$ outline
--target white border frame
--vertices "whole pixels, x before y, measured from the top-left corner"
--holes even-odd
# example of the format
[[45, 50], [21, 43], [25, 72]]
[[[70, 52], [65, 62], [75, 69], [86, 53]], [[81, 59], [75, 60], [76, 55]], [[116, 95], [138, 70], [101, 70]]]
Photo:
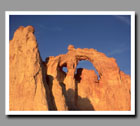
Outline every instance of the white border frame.
[[[5, 102], [5, 114], [8, 115], [135, 115], [135, 12], [133, 11], [6, 11], [5, 14], [5, 57], [6, 55], [5, 62]], [[9, 16], [11, 15], [130, 15], [131, 17], [131, 111], [9, 111]]]

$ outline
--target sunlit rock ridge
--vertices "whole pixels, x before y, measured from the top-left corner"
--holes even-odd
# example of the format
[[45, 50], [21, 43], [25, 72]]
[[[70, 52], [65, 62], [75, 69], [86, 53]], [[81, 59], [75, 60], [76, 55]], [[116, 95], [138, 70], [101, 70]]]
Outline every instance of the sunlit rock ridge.
[[[78, 110], [105, 111], [127, 111], [131, 110], [131, 81], [130, 76], [121, 71], [117, 64], [115, 59], [108, 57], [103, 53], [96, 51], [98, 50], [85, 48], [84, 49], [78, 48], [77, 49], [72, 45], [68, 45], [68, 51], [66, 54], [62, 54], [55, 57], [54, 56], [46, 57], [45, 62], [41, 59], [36, 38], [34, 34], [34, 28], [31, 26], [24, 27], [20, 26], [15, 32], [12, 40], [10, 40], [9, 47], [9, 61], [10, 59], [9, 68], [10, 73], [9, 76], [9, 110], [24, 111], [49, 111], [53, 110], [60, 111]], [[87, 60], [92, 63], [99, 75], [99, 78], [94, 70], [90, 70], [82, 68], [77, 68], [78, 63], [82, 60]], [[63, 72], [63, 67], [67, 67], [67, 72]]]

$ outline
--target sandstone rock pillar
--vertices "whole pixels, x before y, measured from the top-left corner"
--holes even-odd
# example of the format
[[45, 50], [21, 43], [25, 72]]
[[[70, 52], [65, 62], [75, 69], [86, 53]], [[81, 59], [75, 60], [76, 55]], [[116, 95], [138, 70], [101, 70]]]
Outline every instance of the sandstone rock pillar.
[[34, 33], [34, 29], [31, 25], [26, 27], [19, 27], [14, 34], [14, 35], [13, 39], [9, 42], [10, 48], [9, 46], [10, 51], [9, 64], [10, 73], [9, 77], [10, 81], [9, 82], [10, 90], [9, 94], [10, 99], [9, 108], [11, 110], [17, 110], [21, 111], [28, 110], [41, 110], [45, 111], [49, 109], [48, 106], [47, 95], [46, 91], [47, 92], [49, 91], [45, 77], [43, 73], [43, 66], [42, 61], [40, 56], [36, 39], [33, 33]]

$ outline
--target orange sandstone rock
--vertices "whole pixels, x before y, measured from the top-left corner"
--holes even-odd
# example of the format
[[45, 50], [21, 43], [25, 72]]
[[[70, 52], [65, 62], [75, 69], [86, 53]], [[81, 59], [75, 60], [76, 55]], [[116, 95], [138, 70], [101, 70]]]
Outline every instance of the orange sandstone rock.
[[[111, 111], [118, 110], [130, 110], [131, 103], [130, 94], [131, 91], [130, 86], [130, 76], [125, 74], [121, 71], [120, 70], [114, 58], [110, 58], [94, 49], [86, 49], [88, 48], [83, 49], [77, 48], [79, 49], [75, 49], [71, 44], [68, 48], [68, 53], [54, 57], [53, 56], [53, 61], [49, 59], [49, 64], [52, 63], [51, 68], [51, 70], [48, 64], [47, 66], [47, 70], [49, 74], [53, 73], [51, 78], [56, 78], [57, 80], [65, 85], [65, 87], [63, 90], [65, 93], [66, 102], [68, 106], [69, 110], [99, 110], [97, 111], [104, 110], [113, 110]], [[78, 71], [76, 75], [75, 75], [77, 64], [82, 60], [87, 60], [91, 62], [96, 69], [99, 75], [100, 79], [98, 81], [98, 77], [96, 74], [94, 70], [78, 69]], [[68, 71], [66, 74], [62, 69], [63, 67], [67, 67]], [[57, 68], [55, 65], [57, 62]], [[55, 75], [57, 74], [58, 76]]]
[[[10, 42], [10, 91], [10, 110], [56, 110], [60, 111], [71, 110], [81, 110], [108, 111], [126, 111], [131, 110], [131, 83], [130, 76], [121, 71], [120, 70], [114, 58], [109, 58], [104, 54], [94, 49], [86, 49], [88, 48], [81, 49], [79, 48], [75, 49], [73, 45], [68, 45], [68, 51], [66, 54], [62, 54], [55, 57], [53, 56], [48, 57], [45, 62], [42, 61], [39, 52], [37, 44], [36, 39], [33, 33], [35, 29], [31, 26], [26, 27], [21, 27], [17, 29], [12, 40]], [[76, 70], [77, 64], [82, 60], [87, 60], [91, 62], [99, 74], [99, 78], [94, 70], [89, 70], [81, 68]], [[67, 67], [67, 73], [63, 72], [63, 67]]]
[[[10, 72], [9, 81], [10, 88], [9, 109], [12, 110], [22, 110], [20, 111], [29, 110], [48, 110], [48, 101], [45, 99], [49, 96], [47, 96], [46, 92], [49, 92], [46, 81], [46, 77], [43, 68], [42, 60], [41, 60], [36, 39], [33, 33], [35, 29], [31, 26], [26, 26], [28, 27], [19, 27], [16, 31], [13, 38], [10, 42], [10, 47], [9, 45], [10, 53], [9, 68]], [[46, 85], [46, 90], [45, 88]]]

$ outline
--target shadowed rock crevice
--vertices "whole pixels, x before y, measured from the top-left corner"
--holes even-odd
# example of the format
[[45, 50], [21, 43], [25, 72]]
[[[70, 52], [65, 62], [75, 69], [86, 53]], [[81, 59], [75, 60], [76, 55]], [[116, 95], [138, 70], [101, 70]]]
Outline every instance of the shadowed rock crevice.
[[[81, 110], [84, 111], [88, 110], [92, 110], [93, 111], [94, 110], [93, 106], [88, 98], [83, 98], [79, 96], [78, 95], [77, 93], [77, 101], [78, 101], [76, 105], [76, 103], [72, 105], [70, 104], [72, 103], [67, 102], [67, 103], [69, 110], [74, 110], [72, 111], [79, 110], [77, 111]], [[71, 89], [70, 88], [67, 92], [67, 94], [74, 94], [72, 93], [76, 92]]]
[[[48, 86], [49, 88], [49, 95], [50, 97], [49, 102], [48, 106], [49, 104], [49, 110], [57, 110], [56, 103], [55, 105], [54, 97], [52, 93], [53, 77], [49, 75], [47, 75], [46, 78], [47, 84], [50, 84], [46, 86], [45, 84], [46, 93], [48, 93], [47, 90]], [[48, 98], [45, 99], [48, 100]]]

